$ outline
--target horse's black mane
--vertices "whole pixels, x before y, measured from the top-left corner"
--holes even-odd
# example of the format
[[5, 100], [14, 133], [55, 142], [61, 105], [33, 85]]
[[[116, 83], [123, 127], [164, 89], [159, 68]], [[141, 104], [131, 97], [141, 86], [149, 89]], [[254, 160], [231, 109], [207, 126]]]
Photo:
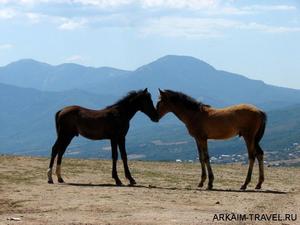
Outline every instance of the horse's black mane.
[[113, 104], [109, 106], [105, 107], [107, 108], [110, 108], [118, 106], [124, 105], [128, 103], [133, 99], [142, 94], [143, 94], [143, 90], [140, 90], [136, 91], [131, 91], [126, 94], [128, 95], [126, 95], [119, 100]]
[[200, 106], [201, 107], [206, 106], [206, 107], [210, 107], [211, 106], [201, 103], [203, 102], [198, 101], [195, 99], [181, 92], [178, 92], [170, 90], [166, 90], [166, 91], [169, 95], [170, 100], [173, 102], [179, 102], [183, 104], [186, 108], [194, 110], [198, 110]]

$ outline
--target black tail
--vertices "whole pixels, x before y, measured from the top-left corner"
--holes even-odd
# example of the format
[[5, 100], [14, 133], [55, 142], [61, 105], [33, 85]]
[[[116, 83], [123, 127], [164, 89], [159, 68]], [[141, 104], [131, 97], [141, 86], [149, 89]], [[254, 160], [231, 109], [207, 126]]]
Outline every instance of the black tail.
[[260, 127], [255, 137], [255, 142], [257, 153], [263, 154], [263, 151], [259, 145], [259, 143], [261, 140], [264, 134], [267, 121], [267, 116], [265, 112], [261, 111], [262, 118], [262, 122]]
[[58, 120], [59, 114], [61, 111], [60, 109], [57, 113], [56, 111], [55, 118], [55, 123], [57, 135], [59, 132], [59, 127]]

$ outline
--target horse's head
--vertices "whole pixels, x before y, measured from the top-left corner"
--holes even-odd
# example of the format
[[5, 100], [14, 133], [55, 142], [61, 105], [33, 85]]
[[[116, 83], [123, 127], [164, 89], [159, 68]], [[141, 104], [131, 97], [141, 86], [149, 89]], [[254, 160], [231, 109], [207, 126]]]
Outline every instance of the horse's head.
[[159, 89], [160, 95], [159, 100], [156, 107], [159, 117], [159, 119], [169, 112], [173, 112], [176, 115], [184, 113], [183, 112], [188, 113], [186, 112], [194, 111], [198, 112], [199, 111], [203, 112], [205, 107], [211, 107], [208, 105], [204, 104], [185, 94], [184, 93], [170, 90], [165, 90], [163, 91]]
[[151, 96], [146, 87], [146, 89], [141, 92], [139, 98], [139, 110], [147, 115], [152, 121], [157, 122], [158, 122], [158, 115], [153, 103]]
[[171, 112], [171, 102], [169, 101], [168, 94], [166, 91], [161, 91], [163, 90], [159, 89], [160, 94], [159, 98], [159, 102], [158, 100], [156, 108], [158, 115], [159, 119], [163, 117], [166, 114], [170, 112]]

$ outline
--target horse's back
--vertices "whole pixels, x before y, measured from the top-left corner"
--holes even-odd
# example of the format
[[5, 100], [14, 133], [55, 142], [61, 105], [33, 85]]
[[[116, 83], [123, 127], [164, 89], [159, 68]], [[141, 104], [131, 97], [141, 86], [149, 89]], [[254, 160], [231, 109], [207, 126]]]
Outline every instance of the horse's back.
[[207, 133], [208, 137], [214, 139], [226, 139], [232, 137], [236, 135], [242, 135], [250, 133], [255, 133], [258, 129], [263, 121], [262, 114], [263, 116], [263, 112], [254, 105], [246, 104], [238, 104], [240, 105], [235, 105], [223, 108], [208, 108], [208, 114], [207, 118], [202, 121], [204, 128]]
[[224, 111], [222, 112], [231, 112], [229, 113], [236, 112], [244, 112], [242, 111], [248, 112], [252, 112], [257, 113], [261, 111], [259, 108], [251, 104], [235, 104], [237, 105], [227, 106], [229, 107], [215, 109], [215, 110], [219, 110], [220, 112]]
[[101, 111], [102, 110], [95, 110], [91, 109], [76, 105], [70, 105], [72, 106], [67, 106], [61, 109], [60, 111], [60, 115], [72, 114], [82, 112], [91, 113], [95, 112], [94, 113]]
[[71, 117], [73, 116], [85, 118], [97, 118], [106, 117], [114, 113], [109, 111], [111, 111], [112, 110], [104, 109], [98, 109], [100, 110], [91, 109], [75, 105], [71, 105], [73, 106], [68, 106], [61, 109], [59, 112], [58, 116], [61, 118]]
[[262, 113], [264, 112], [255, 106], [250, 104], [236, 104], [238, 105], [234, 105], [223, 108], [210, 108], [209, 111], [208, 110], [210, 116], [213, 116], [227, 118], [225, 117], [234, 119], [235, 118], [239, 118], [244, 117], [246, 120], [246, 118], [255, 117], [260, 117]]
[[96, 110], [86, 108], [79, 106], [69, 106], [62, 109], [59, 113], [59, 123], [63, 130], [74, 135], [78, 136], [79, 134], [87, 138], [95, 140], [106, 139], [114, 136], [116, 132], [119, 132], [127, 129], [126, 127], [121, 129], [124, 125], [120, 119], [117, 110], [113, 108], [107, 108]]
[[265, 117], [265, 113], [262, 110], [255, 106], [250, 104], [241, 104], [233, 106], [232, 105], [232, 109], [231, 109], [236, 118], [237, 122], [241, 124], [244, 124], [244, 126], [251, 127], [251, 123], [254, 126], [260, 126], [260, 124], [264, 121]]

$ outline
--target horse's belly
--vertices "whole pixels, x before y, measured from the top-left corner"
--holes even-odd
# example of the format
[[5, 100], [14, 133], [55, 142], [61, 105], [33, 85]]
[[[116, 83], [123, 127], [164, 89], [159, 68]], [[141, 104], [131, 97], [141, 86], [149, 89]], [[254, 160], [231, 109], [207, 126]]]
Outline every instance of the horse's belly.
[[92, 134], [84, 134], [80, 133], [80, 135], [88, 139], [95, 140], [109, 139], [108, 138], [108, 137], [98, 135]]
[[78, 129], [80, 135], [86, 138], [93, 140], [95, 140], [108, 139], [107, 133], [106, 136], [102, 129], [92, 130]]
[[208, 139], [223, 140], [229, 139], [233, 137], [238, 135], [239, 134], [236, 134], [232, 135], [224, 135], [212, 136], [208, 137]]
[[238, 135], [240, 133], [237, 130], [233, 129], [228, 129], [224, 130], [220, 129], [221, 130], [216, 130], [212, 132], [211, 132], [207, 135], [208, 137], [208, 139], [228, 139]]

